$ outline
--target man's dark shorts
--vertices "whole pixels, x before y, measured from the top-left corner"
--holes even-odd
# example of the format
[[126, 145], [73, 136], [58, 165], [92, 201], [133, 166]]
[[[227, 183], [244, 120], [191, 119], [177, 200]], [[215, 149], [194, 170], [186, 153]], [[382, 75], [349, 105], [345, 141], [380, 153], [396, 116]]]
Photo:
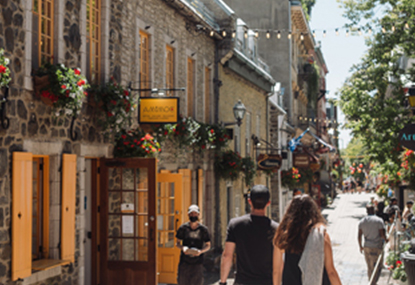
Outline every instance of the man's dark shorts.
[[178, 285], [203, 285], [203, 264], [192, 264], [184, 263], [184, 262], [179, 264], [178, 269], [178, 275], [177, 282], [178, 280]]

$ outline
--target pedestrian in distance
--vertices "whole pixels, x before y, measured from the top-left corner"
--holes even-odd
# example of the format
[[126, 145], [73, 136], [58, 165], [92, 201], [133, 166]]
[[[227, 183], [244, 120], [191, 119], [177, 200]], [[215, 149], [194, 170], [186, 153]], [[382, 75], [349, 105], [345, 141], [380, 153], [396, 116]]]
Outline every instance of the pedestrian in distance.
[[228, 225], [225, 247], [222, 255], [220, 277], [220, 285], [225, 285], [232, 265], [233, 255], [236, 251], [236, 276], [234, 285], [272, 285], [272, 266], [273, 248], [272, 239], [279, 224], [265, 216], [266, 207], [270, 205], [270, 196], [269, 189], [263, 185], [254, 185], [251, 190], [248, 197], [248, 202], [251, 207], [251, 213], [243, 216], [231, 219]]
[[301, 195], [293, 198], [288, 207], [277, 230], [274, 240], [273, 275], [273, 285], [324, 285], [328, 284], [335, 285], [341, 285], [341, 281], [337, 272], [334, 266], [331, 242], [325, 227], [326, 222], [314, 200], [308, 195]]
[[402, 218], [405, 223], [409, 223], [410, 219], [413, 215], [413, 209], [412, 209], [414, 202], [412, 200], [408, 200], [410, 201], [407, 201], [406, 206], [403, 212], [402, 217]]
[[[376, 275], [373, 279], [376, 283], [380, 275], [381, 265], [383, 265], [383, 243], [388, 241], [386, 237], [385, 229], [385, 225], [382, 219], [375, 215], [375, 210], [373, 205], [366, 205], [367, 216], [363, 218], [359, 221], [358, 228], [358, 243], [360, 252], [364, 254], [368, 270], [368, 277], [370, 281], [378, 259], [382, 254], [380, 265], [377, 270]], [[362, 237], [364, 237], [364, 243], [362, 246]]]
[[188, 209], [189, 222], [182, 224], [177, 231], [176, 235], [177, 241], [176, 245], [181, 251], [180, 259], [178, 269], [178, 278], [177, 276], [178, 285], [203, 285], [203, 254], [209, 250], [211, 246], [209, 230], [199, 222], [200, 211], [198, 205], [191, 205]]
[[399, 207], [398, 206], [398, 201], [396, 197], [392, 196], [391, 198], [390, 196], [389, 205], [384, 208], [384, 213], [388, 214], [389, 216], [389, 209], [393, 206]]

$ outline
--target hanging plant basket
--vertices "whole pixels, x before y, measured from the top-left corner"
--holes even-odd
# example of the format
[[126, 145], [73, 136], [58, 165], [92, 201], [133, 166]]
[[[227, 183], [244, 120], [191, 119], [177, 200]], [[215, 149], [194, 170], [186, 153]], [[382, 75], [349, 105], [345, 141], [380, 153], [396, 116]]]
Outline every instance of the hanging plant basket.
[[216, 155], [214, 164], [215, 170], [219, 177], [226, 180], [230, 180], [234, 181], [238, 178], [240, 173], [242, 170], [242, 158], [238, 153], [231, 150], [229, 150]]

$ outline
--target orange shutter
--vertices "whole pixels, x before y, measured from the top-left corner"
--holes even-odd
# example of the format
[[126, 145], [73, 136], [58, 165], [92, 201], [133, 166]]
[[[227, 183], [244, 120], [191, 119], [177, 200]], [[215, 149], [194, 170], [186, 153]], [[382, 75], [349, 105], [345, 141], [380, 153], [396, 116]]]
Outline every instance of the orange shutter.
[[187, 211], [192, 202], [192, 193], [191, 180], [191, 176], [192, 174], [190, 169], [179, 169], [177, 173], [181, 173], [183, 176], [183, 189], [182, 193], [183, 201], [183, 215], [184, 213], [183, 220], [186, 221], [187, 219]]
[[32, 203], [33, 195], [32, 191], [33, 159], [32, 153], [13, 152], [12, 180], [12, 234], [11, 238], [12, 242], [12, 264], [11, 273], [12, 281], [30, 276], [32, 271], [32, 218]]
[[203, 220], [203, 200], [204, 202], [203, 196], [204, 190], [203, 192], [204, 186], [204, 173], [203, 169], [198, 169], [198, 196], [198, 200], [197, 202], [200, 209], [201, 216], [201, 220]]
[[76, 188], [76, 171], [77, 159], [76, 155], [68, 154], [63, 154], [62, 163], [62, 197], [61, 220], [61, 260], [68, 260], [74, 263], [75, 243], [75, 210]]

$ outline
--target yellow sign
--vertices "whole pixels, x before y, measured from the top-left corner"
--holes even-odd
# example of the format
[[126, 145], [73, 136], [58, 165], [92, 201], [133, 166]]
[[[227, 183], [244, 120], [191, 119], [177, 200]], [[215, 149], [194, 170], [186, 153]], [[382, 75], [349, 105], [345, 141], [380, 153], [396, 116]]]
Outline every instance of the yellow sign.
[[150, 97], [140, 98], [139, 116], [138, 116], [140, 124], [164, 124], [177, 123], [179, 115], [179, 98], [177, 97], [158, 98]]

